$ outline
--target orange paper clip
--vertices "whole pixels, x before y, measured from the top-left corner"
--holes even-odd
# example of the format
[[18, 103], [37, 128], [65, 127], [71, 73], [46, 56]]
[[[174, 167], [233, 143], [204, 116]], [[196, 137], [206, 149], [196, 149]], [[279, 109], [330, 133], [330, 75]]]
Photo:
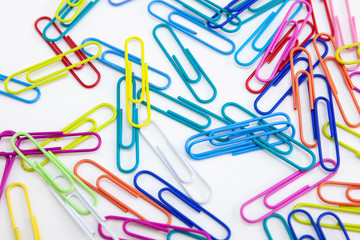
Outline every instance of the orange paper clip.
[[[351, 191], [356, 189], [360, 189], [360, 185], [359, 183], [343, 182], [331, 181], [328, 181], [321, 183], [318, 187], [317, 191], [320, 198], [320, 199], [326, 203], [332, 204], [335, 205], [343, 206], [360, 207], [360, 199], [358, 199], [351, 197], [350, 193]], [[342, 202], [330, 200], [325, 198], [321, 192], [322, 187], [326, 185], [343, 186], [347, 186], [346, 192], [346, 196], [349, 201], [350, 202]]]
[[[145, 195], [136, 189], [132, 187], [120, 179], [115, 175], [94, 161], [89, 159], [83, 159], [76, 164], [74, 168], [74, 174], [89, 187], [108, 200], [123, 211], [127, 213], [127, 212], [131, 212], [140, 219], [144, 220], [148, 220], [139, 213], [134, 210], [122, 202], [107, 191], [101, 186], [101, 181], [105, 179], [109, 180], [118, 186], [126, 191], [133, 196], [137, 198], [141, 198], [143, 199], [158, 209], [166, 215], [168, 219], [167, 224], [171, 224], [171, 217], [170, 213], [163, 208]], [[80, 176], [79, 177], [78, 170], [79, 166], [84, 163], [91, 164], [99, 169], [105, 173], [97, 178], [96, 182], [96, 186], [93, 185]]]

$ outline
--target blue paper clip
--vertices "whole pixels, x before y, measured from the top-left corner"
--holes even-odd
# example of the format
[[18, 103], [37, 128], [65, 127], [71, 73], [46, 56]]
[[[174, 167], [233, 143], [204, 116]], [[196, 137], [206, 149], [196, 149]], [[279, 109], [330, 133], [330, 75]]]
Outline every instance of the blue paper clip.
[[[201, 18], [205, 20], [209, 23], [216, 24], [217, 21], [221, 19], [222, 13], [225, 13], [227, 17], [228, 18], [233, 15], [231, 12], [224, 8], [214, 3], [209, 0], [195, 0], [195, 1], [214, 12], [214, 15], [210, 17], [195, 8], [190, 5], [185, 3], [181, 0], [175, 0], [175, 1], [180, 3], [181, 5]], [[236, 28], [232, 29], [227, 29], [223, 27], [219, 28], [225, 32], [230, 33], [232, 33], [237, 32], [241, 27], [241, 21], [239, 17], [235, 15], [235, 17], [237, 21], [235, 24], [233, 21], [229, 21], [231, 24], [236, 26]]]
[[133, 1], [131, 0], [123, 0], [119, 2], [113, 2], [113, 0], [108, 0], [109, 3], [113, 6], [120, 6], [127, 3]]
[[[189, 49], [185, 48], [180, 41], [173, 30], [169, 25], [165, 24], [158, 24], [153, 30], [153, 35], [158, 44], [161, 48], [185, 84], [197, 101], [201, 103], [210, 103], [215, 99], [217, 95], [217, 91], [215, 86], [210, 79], [206, 74], [195, 58], [192, 54]], [[156, 33], [157, 30], [163, 27], [168, 29], [171, 34], [174, 38], [196, 72], [198, 76], [197, 79], [191, 79], [187, 74], [175, 55], [170, 55], [161, 42], [157, 36]], [[204, 77], [207, 82], [208, 82], [210, 86], [213, 91], [211, 98], [207, 99], [201, 99], [192, 87], [191, 83], [196, 83], [200, 81]]]
[[[294, 139], [295, 131], [293, 131], [292, 135], [288, 135], [282, 132], [274, 135], [281, 140], [278, 142], [269, 144], [265, 142], [260, 138], [256, 139], [258, 142], [253, 141], [258, 145], [263, 149], [266, 150], [292, 166], [300, 170], [305, 171], [310, 170], [315, 165], [316, 161], [316, 157], [314, 153], [308, 148], [299, 142]], [[297, 146], [310, 155], [311, 159], [311, 163], [306, 167], [302, 167], [295, 163], [285, 156], [289, 154], [293, 151], [293, 145]], [[222, 115], [233, 122], [238, 122], [226, 115], [225, 111], [227, 107], [232, 106], [237, 108], [254, 118], [258, 117], [258, 116], [236, 103], [226, 103], [222, 108]], [[287, 152], [283, 152], [279, 149], [275, 148], [276, 145], [283, 144], [281, 143], [286, 143], [290, 148]], [[245, 153], [251, 151], [251, 147], [250, 149], [243, 149], [236, 151], [232, 152], [232, 155], [236, 155]]]
[[[125, 67], [120, 66], [106, 59], [106, 55], [111, 54], [124, 58], [124, 51], [101, 40], [96, 38], [87, 38], [82, 41], [82, 44], [90, 41], [94, 41], [100, 43], [100, 44], [105, 46], [111, 50], [104, 50], [101, 56], [95, 59], [97, 60], [111, 68], [112, 68], [124, 74], [125, 74]], [[157, 89], [161, 90], [165, 90], [169, 88], [171, 84], [171, 79], [169, 75], [161, 71], [150, 66], [148, 66], [148, 69], [162, 76], [167, 79], [167, 84], [164, 86], [157, 86], [151, 83], [149, 83], [149, 85]], [[129, 54], [129, 60], [137, 64], [141, 64], [141, 59], [133, 55]], [[94, 56], [84, 48], [83, 47], [83, 51], [86, 55], [90, 56]], [[133, 78], [134, 78], [139, 81], [142, 79], [134, 74], [133, 73]]]
[[[148, 11], [151, 15], [178, 30], [199, 42], [219, 53], [227, 55], [232, 54], [235, 50], [235, 44], [232, 40], [217, 32], [205, 26], [203, 21], [174, 6], [164, 1], [160, 0], [156, 0], [151, 2], [148, 6]], [[179, 16], [182, 18], [204, 29], [210, 33], [228, 42], [231, 46], [231, 50], [222, 50], [215, 46], [196, 36], [197, 33], [193, 30], [173, 20], [171, 17], [175, 15]], [[175, 10], [168, 15], [168, 20], [165, 19], [156, 14], [151, 10], [151, 6], [156, 3], [160, 3], [165, 5]]]
[[[14, 99], [17, 100], [21, 101], [28, 104], [33, 103], [39, 100], [40, 96], [41, 96], [41, 92], [40, 92], [39, 88], [36, 87], [32, 90], [35, 90], [37, 94], [34, 99], [26, 99], [22, 97], [8, 93], [8, 92], [0, 90], [0, 94], [1, 94]], [[27, 87], [31, 86], [31, 84], [23, 82], [19, 80], [15, 79], [11, 79], [11, 81], [22, 85]], [[0, 81], [3, 81], [8, 78], [7, 76], [0, 74]]]
[[[246, 149], [250, 147], [254, 147], [253, 141], [262, 137], [267, 137], [265, 141], [272, 135], [286, 130], [290, 128], [294, 131], [295, 129], [287, 115], [283, 113], [277, 113], [263, 117], [254, 118], [211, 130], [196, 134], [187, 139], [185, 145], [185, 149], [189, 156], [196, 160], [198, 160], [221, 155], [238, 151], [243, 148]], [[191, 152], [192, 148], [197, 144], [201, 143], [209, 141], [214, 146], [222, 146], [219, 148], [213, 149], [199, 153], [195, 153]], [[263, 123], [256, 126], [249, 126], [250, 123], [255, 122], [259, 122], [259, 123], [265, 119], [282, 116], [287, 120], [283, 120], [269, 123]], [[216, 139], [227, 137], [226, 141], [214, 142]], [[281, 128], [275, 128], [276, 124], [282, 126]]]
[[[132, 139], [130, 144], [126, 145], [123, 142], [123, 114], [124, 112], [120, 105], [120, 101], [121, 93], [120, 94], [121, 83], [126, 79], [123, 77], [118, 80], [117, 87], [117, 113], [118, 111], [117, 118], [117, 167], [120, 171], [124, 173], [128, 173], [132, 172], [136, 170], [139, 164], [139, 128], [131, 127], [131, 133]], [[133, 167], [129, 169], [122, 168], [121, 163], [121, 149], [130, 149], [134, 147], [135, 144], [135, 163]], [[135, 123], [139, 122], [138, 121], [138, 110], [135, 103], [132, 103], [132, 118]], [[133, 83], [132, 85], [133, 89], [133, 96], [135, 99], [136, 92], [135, 87], [137, 86]]]
[[319, 240], [326, 240], [321, 236], [323, 236], [320, 231], [317, 225], [310, 214], [306, 211], [302, 209], [297, 209], [290, 212], [290, 213], [288, 217], [288, 224], [291, 231], [293, 235], [295, 240], [308, 239], [312, 240], [316, 240], [316, 238], [308, 234], [304, 235], [299, 238], [298, 238], [294, 229], [292, 225], [291, 220], [292, 216], [297, 213], [302, 213], [306, 215], [309, 219], [316, 233]]
[[[261, 47], [257, 47], [256, 44], [265, 31], [273, 21], [279, 14], [281, 11], [290, 0], [285, 0], [284, 2], [279, 8], [276, 12], [272, 12], [264, 21], [255, 31], [244, 43], [235, 53], [234, 58], [236, 63], [242, 66], [248, 66], [252, 65], [255, 61], [259, 59], [260, 57], [266, 50], [269, 46], [273, 38], [277, 31], [277, 29], [276, 28], [265, 44]], [[257, 52], [258, 52], [256, 56], [251, 60], [248, 62], [241, 62], [238, 58], [238, 57], [242, 50], [250, 44], [250, 42], [252, 42], [251, 44], [253, 49]], [[302, 5], [300, 4], [299, 6], [290, 17], [290, 21], [292, 19], [298, 14], [301, 9]]]
[[[230, 23], [236, 18], [238, 21], [237, 25], [238, 25], [236, 29], [230, 32], [234, 32], [239, 30], [243, 24], [243, 22], [238, 18], [238, 14], [239, 15], [245, 11], [249, 7], [253, 4], [259, 0], [247, 0], [239, 4], [232, 8], [232, 6], [237, 2], [240, 0], [233, 0], [223, 9], [225, 9], [229, 12], [234, 13], [230, 15], [229, 15], [225, 21], [223, 23], [219, 24], [215, 24], [211, 22], [207, 22], [207, 26], [210, 28], [216, 29], [218, 28], [222, 28], [226, 25]], [[214, 13], [216, 14], [212, 17], [214, 18], [218, 17], [218, 13]]]
[[273, 218], [278, 218], [282, 223], [284, 227], [287, 232], [288, 236], [290, 239], [291, 240], [295, 240], [289, 227], [285, 219], [280, 214], [276, 213], [273, 214], [265, 219], [264, 219], [263, 223], [263, 227], [267, 236], [269, 240], [274, 240], [274, 239], [271, 234], [267, 224], [270, 219]]
[[332, 212], [324, 212], [318, 217], [317, 221], [317, 225], [320, 233], [324, 240], [326, 240], [327, 239], [322, 228], [321, 223], [322, 218], [326, 216], [331, 216], [335, 218], [338, 223], [337, 224], [341, 229], [344, 235], [347, 240], [350, 240], [350, 238], [344, 225], [340, 218], [334, 213]]
[[[45, 35], [47, 31], [57, 19], [54, 17], [45, 27], [43, 31], [43, 38], [47, 41], [51, 42], [55, 42], [59, 40], [65, 36], [85, 15], [100, 1], [98, 0], [91, 0], [83, 9], [74, 20], [67, 24], [63, 23], [60, 24], [67, 28], [63, 31], [64, 32], [55, 38], [50, 38]], [[71, 11], [74, 8], [66, 4], [63, 7], [58, 14], [65, 18]]]
[[[275, 94], [281, 96], [281, 97], [273, 106], [270, 110], [266, 111], [260, 109], [259, 106], [259, 101], [264, 97], [271, 87], [276, 87], [279, 82], [283, 80], [290, 71], [291, 70], [290, 61], [289, 63], [285, 65], [283, 69], [278, 73], [270, 83], [258, 96], [255, 100], [254, 103], [254, 109], [260, 114], [264, 115], [269, 114], [275, 111], [278, 106], [283, 102], [286, 97], [292, 95], [292, 87], [289, 88], [283, 95], [279, 94]], [[328, 50], [329, 50], [328, 46], [325, 41], [319, 38], [316, 40], [321, 43], [324, 47], [324, 53], [321, 55], [324, 57], [328, 54]], [[301, 54], [298, 51], [294, 56], [294, 64], [296, 64], [301, 61], [308, 61], [308, 59], [303, 57], [297, 57]], [[306, 74], [301, 74], [298, 80], [300, 86], [306, 79]], [[303, 48], [306, 48], [311, 42], [312, 44], [312, 40], [311, 38], [308, 42], [303, 45]], [[320, 62], [316, 61], [312, 67], [314, 69], [318, 66]], [[306, 71], [309, 71], [309, 68], [307, 68]]]
[[[189, 206], [199, 213], [202, 212], [209, 216], [213, 220], [220, 224], [227, 232], [227, 236], [223, 240], [230, 239], [231, 231], [227, 225], [192, 199], [188, 197], [169, 183], [162, 178], [151, 171], [144, 170], [137, 173], [134, 178], [134, 184], [137, 189], [151, 199], [175, 216], [180, 220], [190, 227], [194, 227], [200, 230], [205, 231], [205, 230], [178, 210], [167, 201], [163, 198], [162, 193], [166, 192], [170, 193]], [[158, 195], [159, 200], [153, 196], [139, 186], [137, 181], [141, 174], [146, 174], [152, 176], [160, 182], [167, 186], [159, 190]], [[219, 238], [216, 238], [208, 232], [213, 240], [217, 240]]]

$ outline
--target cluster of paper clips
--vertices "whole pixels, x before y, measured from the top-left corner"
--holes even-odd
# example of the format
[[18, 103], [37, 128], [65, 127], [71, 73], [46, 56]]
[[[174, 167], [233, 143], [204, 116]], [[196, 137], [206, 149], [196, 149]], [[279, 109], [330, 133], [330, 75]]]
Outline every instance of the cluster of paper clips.
[[[46, 60], [6, 76], [0, 74], [5, 89], [0, 94], [30, 104], [40, 100], [40, 86], [71, 75], [85, 88], [93, 88], [99, 85], [102, 75], [96, 67], [96, 61], [124, 75], [114, 85], [117, 104], [100, 103], [59, 131], [33, 132], [17, 132], [4, 129], [0, 134], [0, 142], [8, 141], [13, 149], [9, 151], [0, 151], [0, 159], [4, 159], [5, 165], [0, 184], [0, 199], [6, 187], [6, 197], [15, 239], [21, 239], [22, 234], [16, 224], [11, 203], [11, 190], [15, 187], [23, 188], [35, 240], [40, 240], [40, 232], [31, 207], [28, 190], [23, 183], [13, 183], [7, 186], [7, 180], [17, 158], [25, 171], [37, 173], [49, 185], [49, 190], [89, 239], [124, 239], [129, 236], [133, 239], [154, 240], [154, 236], [128, 225], [134, 225], [149, 229], [165, 239], [170, 240], [176, 235], [184, 236], [188, 239], [217, 240], [240, 239], [232, 235], [230, 227], [202, 205], [211, 200], [213, 188], [188, 160], [203, 160], [223, 155], [234, 156], [262, 150], [269, 156], [279, 159], [289, 165], [294, 172], [242, 204], [238, 216], [251, 225], [262, 221], [267, 238], [274, 239], [269, 222], [276, 218], [281, 221], [289, 239], [328, 239], [324, 228], [340, 229], [345, 239], [350, 239], [348, 231], [360, 232], [360, 224], [346, 223], [335, 212], [360, 213], [360, 199], [351, 193], [360, 188], [360, 183], [329, 181], [341, 168], [341, 145], [360, 156], [360, 151], [339, 136], [338, 131], [345, 131], [359, 138], [360, 133], [352, 128], [360, 127], [360, 105], [356, 96], [360, 91], [352, 81], [360, 72], [360, 45], [350, 0], [345, 1], [351, 36], [347, 38], [334, 0], [319, 1], [325, 16], [315, 13], [312, 0], [232, 0], [223, 7], [211, 0], [153, 0], [148, 5], [148, 13], [157, 21], [152, 30], [152, 36], [162, 52], [162, 57], [172, 64], [171, 70], [186, 88], [190, 100], [180, 95], [173, 97], [164, 91], [172, 86], [172, 79], [168, 74], [147, 64], [145, 50], [148, 44], [136, 36], [128, 37], [122, 47], [91, 37], [85, 38], [79, 46], [68, 34], [98, 4], [101, 0], [61, 0], [52, 18], [44, 16], [35, 20], [35, 30], [56, 55]], [[242, 67], [253, 67], [253, 73], [244, 78], [246, 89], [257, 96], [253, 103], [256, 114], [236, 102], [224, 103], [217, 113], [205, 108], [219, 96], [214, 82], [206, 72], [206, 65], [180, 40], [185, 35], [205, 47], [225, 56], [234, 55], [233, 61]], [[134, 173], [132, 185], [122, 180], [117, 174], [91, 159], [81, 159], [72, 170], [63, 163], [59, 155], [98, 151], [102, 143], [99, 131], [116, 121], [116, 166], [122, 174]], [[140, 135], [172, 174], [173, 180], [164, 179], [161, 173], [147, 170], [136, 171], [140, 164]], [[104, 188], [104, 181], [111, 182], [118, 188], [124, 190], [138, 201], [143, 201], [159, 215], [166, 216], [163, 224], [147, 217]], [[197, 132], [184, 141], [184, 150], [178, 147], [151, 112], [159, 113]], [[316, 188], [319, 200], [329, 204], [297, 203], [286, 219], [277, 212]], [[103, 216], [97, 209], [99, 195], [130, 216]], [[257, 21], [257, 27], [239, 47], [230, 36], [241, 31], [244, 24]], [[297, 114], [297, 120], [293, 122], [287, 113], [276, 111], [288, 96], [292, 96], [293, 109]], [[323, 193], [325, 188], [345, 188], [345, 200], [333, 200]], [[102, 172], [96, 179], [96, 183], [91, 183], [79, 169], [85, 165]], [[180, 206], [186, 206], [217, 226], [213, 228], [207, 227], [193, 214], [181, 210]], [[96, 80], [88, 84], [77, 75], [87, 65]], [[312, 226], [312, 232], [299, 237], [294, 221]], [[100, 124], [93, 117], [99, 112], [108, 109], [112, 116]], [[290, 187], [289, 195], [274, 204], [273, 195]], [[120, 221], [123, 236], [118, 236], [107, 221]], [[217, 44], [199, 36], [190, 26], [206, 31]], [[319, 19], [327, 19], [329, 33], [319, 31]], [[78, 146], [89, 139], [96, 140], [96, 147], [82, 148]], [[60, 62], [66, 67], [43, 74], [53, 64]], [[157, 84], [149, 76], [150, 71], [166, 82], [162, 85]], [[134, 0], [108, 1], [113, 6], [121, 6]], [[347, 108], [350, 104], [356, 111], [357, 121], [350, 117]], [[248, 118], [230, 117], [229, 111], [246, 114]], [[99, 226], [93, 226], [83, 218], [88, 215], [94, 218]], [[64, 40], [70, 50], [64, 51], [60, 49], [58, 40]], [[260, 202], [265, 212], [248, 210]], [[323, 210], [317, 219], [313, 218], [312, 209]], [[114, 56], [124, 58], [124, 65], [111, 60]], [[308, 100], [309, 115], [304, 113], [304, 98]], [[172, 225], [172, 217], [177, 218], [184, 226]], [[46, 168], [50, 163], [57, 173], [51, 175]], [[320, 172], [311, 182], [307, 177], [315, 171]], [[36, 96], [30, 99], [23, 94], [32, 90]], [[291, 187], [304, 178], [307, 182], [299, 187]], [[169, 10], [167, 17], [159, 15], [160, 9]], [[307, 81], [306, 95], [299, 89]], [[310, 116], [309, 126], [305, 125], [304, 115]], [[153, 105], [153, 99], [161, 99], [161, 105]], [[42, 155], [44, 161], [34, 160], [35, 156]], [[331, 216], [336, 223], [323, 221]], [[185, 70], [185, 65], [191, 66], [192, 72]], [[168, 182], [178, 182], [179, 189]], [[304, 36], [305, 29], [311, 27], [308, 35]], [[180, 109], [188, 111], [188, 115], [181, 114]], [[133, 157], [124, 157], [125, 153], [132, 153]], [[164, 30], [171, 39], [164, 39]], [[86, 131], [76, 131], [90, 125]], [[71, 55], [76, 57], [76, 62], [70, 60]], [[68, 141], [61, 147], [60, 140]], [[344, 95], [353, 101], [344, 101]], [[327, 113], [321, 115], [324, 105]], [[221, 126], [215, 126], [214, 121], [220, 122]], [[278, 87], [285, 83], [289, 83], [287, 87]], [[140, 51], [140, 57], [132, 53]], [[45, 28], [39, 28], [44, 21]], [[186, 57], [180, 59], [179, 53]], [[273, 104], [271, 98], [277, 98]]]

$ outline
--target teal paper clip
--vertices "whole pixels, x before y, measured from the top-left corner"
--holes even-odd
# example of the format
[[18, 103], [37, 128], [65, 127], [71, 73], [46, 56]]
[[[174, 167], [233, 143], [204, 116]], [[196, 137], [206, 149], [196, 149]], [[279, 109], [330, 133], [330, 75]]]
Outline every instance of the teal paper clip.
[[[219, 52], [219, 53], [227, 55], [232, 54], [235, 50], [235, 44], [232, 40], [204, 25], [204, 21], [203, 21], [188, 13], [164, 1], [160, 0], [156, 0], [151, 2], [148, 6], [148, 11], [151, 15], [169, 25], [185, 34], [215, 51]], [[197, 38], [197, 33], [193, 30], [173, 20], [172, 17], [176, 15], [202, 28], [227, 42], [231, 45], [231, 50], [223, 50], [213, 45], [198, 37]], [[159, 16], [151, 10], [152, 4], [162, 4], [174, 10], [174, 11], [170, 12], [168, 16], [168, 20]]]
[[188, 237], [190, 237], [194, 239], [201, 240], [207, 240], [207, 239], [201, 236], [188, 232], [177, 230], [171, 230], [168, 234], [166, 240], [171, 240], [171, 237], [176, 234], [179, 234], [184, 235]]
[[[124, 51], [99, 39], [95, 38], [87, 38], [82, 41], [82, 44], [90, 41], [94, 41], [110, 49], [111, 50], [107, 50], [103, 51], [102, 55], [95, 59], [109, 67], [122, 73], [125, 74], [125, 66], [123, 67], [110, 61], [106, 59], [106, 55], [110, 54], [118, 56], [124, 58], [125, 53], [124, 52]], [[157, 89], [161, 90], [165, 90], [169, 88], [171, 84], [171, 77], [167, 74], [153, 67], [149, 66], [148, 65], [148, 70], [149, 70], [160, 75], [165, 78], [167, 82], [165, 86], [158, 86], [154, 84], [150, 83], [148, 84], [151, 86]], [[140, 65], [141, 63], [141, 59], [133, 55], [129, 54], [129, 60], [132, 62]], [[82, 48], [83, 52], [90, 57], [93, 56], [90, 52], [85, 49], [87, 48]], [[137, 76], [133, 73], [133, 78], [139, 81], [141, 81], [141, 77]]]
[[264, 218], [263, 225], [264, 229], [267, 236], [269, 240], [274, 240], [274, 239], [271, 234], [267, 224], [269, 220], [269, 219], [274, 218], [278, 218], [282, 223], [284, 227], [287, 232], [288, 236], [290, 240], [295, 240], [289, 227], [286, 221], [280, 214], [276, 213], [273, 214], [265, 219]]
[[[139, 128], [132, 127], [131, 133], [132, 139], [130, 144], [126, 145], [123, 142], [123, 118], [124, 120], [123, 114], [124, 112], [120, 105], [120, 101], [121, 95], [120, 91], [122, 82], [125, 82], [125, 77], [123, 77], [118, 80], [117, 87], [117, 113], [118, 111], [117, 120], [117, 167], [121, 172], [126, 173], [130, 173], [134, 171], [138, 168], [139, 162]], [[121, 165], [121, 149], [126, 149], [126, 150], [130, 149], [134, 147], [135, 144], [135, 163], [133, 167], [129, 169], [124, 169]], [[132, 103], [132, 118], [134, 123], [138, 123], [138, 110], [135, 103]], [[133, 98], [135, 98], [136, 92], [136, 87], [134, 79], [132, 79], [133, 83], [132, 85], [133, 89]]]
[[[212, 82], [201, 67], [197, 61], [191, 53], [189, 49], [185, 48], [180, 41], [173, 30], [169, 25], [165, 24], [158, 24], [153, 30], [153, 35], [158, 44], [161, 48], [181, 78], [185, 84], [197, 101], [201, 103], [210, 103], [216, 98], [217, 92], [216, 88]], [[175, 55], [171, 56], [157, 36], [156, 31], [161, 27], [168, 29], [171, 34], [174, 38], [196, 72], [198, 76], [196, 79], [191, 79], [187, 74], [179, 61]], [[191, 83], [192, 84], [197, 83], [204, 77], [209, 84], [213, 91], [212, 97], [208, 99], [201, 99], [192, 87]]]
[[[66, 27], [66, 28], [58, 37], [54, 38], [50, 38], [46, 35], [47, 31], [57, 19], [54, 17], [45, 27], [43, 31], [43, 38], [47, 41], [51, 42], [55, 42], [63, 38], [80, 20], [100, 1], [98, 0], [91, 0], [81, 11], [76, 17], [76, 18], [69, 23], [60, 22], [62, 26]], [[65, 4], [63, 8], [60, 10], [59, 15], [60, 16], [64, 18], [72, 11], [73, 7], [68, 4]], [[76, 0], [75, 3], [79, 1], [77, 0]]]

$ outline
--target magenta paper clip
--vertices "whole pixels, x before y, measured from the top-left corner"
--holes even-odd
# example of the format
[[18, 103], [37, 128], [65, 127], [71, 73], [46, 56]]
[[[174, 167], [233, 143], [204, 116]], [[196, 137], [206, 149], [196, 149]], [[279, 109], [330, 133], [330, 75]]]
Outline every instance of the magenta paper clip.
[[[209, 234], [203, 231], [195, 229], [187, 228], [180, 227], [166, 224], [164, 224], [137, 219], [128, 218], [124, 217], [116, 216], [106, 216], [105, 219], [108, 220], [112, 220], [123, 221], [122, 228], [124, 233], [131, 237], [133, 237], [137, 239], [146, 240], [157, 240], [154, 238], [146, 237], [130, 231], [127, 227], [128, 223], [135, 224], [142, 226], [146, 228], [150, 228], [163, 232], [168, 233], [172, 230], [176, 230], [184, 232], [196, 234], [198, 236], [206, 237], [203, 239], [210, 240], [211, 240], [211, 238]], [[105, 235], [102, 230], [102, 227], [99, 223], [98, 228], [98, 230], [101, 237], [108, 240], [114, 240], [109, 236]], [[121, 238], [119, 238], [119, 240], [124, 240]]]
[[[352, 80], [353, 76], [360, 75], [360, 71], [357, 71], [352, 73], [351, 72], [350, 77]], [[354, 90], [360, 93], [360, 89], [358, 87], [354, 86]]]
[[[94, 132], [89, 132], [69, 133], [65, 134], [62, 132], [55, 132], [54, 134], [40, 135], [33, 136], [34, 139], [38, 139], [47, 138], [45, 139], [54, 138], [74, 137], [77, 136], [94, 136], [97, 138], [98, 142], [96, 146], [92, 148], [82, 149], [66, 149], [61, 147], [57, 147], [49, 150], [51, 150], [53, 154], [70, 153], [76, 153], [91, 152], [95, 151], [99, 149], [102, 143], [100, 135]], [[20, 149], [20, 145], [22, 141], [26, 140], [30, 140], [26, 137], [20, 137], [16, 142], [15, 144], [18, 148], [20, 151], [24, 153], [24, 155], [28, 155], [43, 154], [40, 150], [36, 149], [32, 149], [26, 150]]]
[[[291, 50], [295, 45], [298, 38], [303, 29], [307, 23], [308, 19], [312, 16], [312, 7], [310, 3], [306, 0], [298, 0], [293, 3], [280, 25], [274, 37], [262, 58], [259, 64], [256, 69], [255, 74], [257, 79], [262, 82], [270, 82], [274, 77], [279, 70], [279, 68], [282, 64], [288, 57]], [[289, 40], [280, 58], [271, 74], [269, 78], [262, 78], [259, 76], [259, 72], [262, 67], [270, 54], [274, 51], [277, 45], [282, 38], [282, 36], [286, 28], [290, 24], [294, 25], [292, 29], [294, 31]], [[308, 12], [302, 23], [300, 27], [298, 21], [293, 19], [289, 19], [294, 9], [297, 4], [306, 4]]]
[[[300, 178], [310, 171], [311, 171], [320, 165], [320, 162], [317, 162], [313, 168], [307, 171], [298, 171], [289, 176], [268, 189], [249, 200], [243, 204], [240, 210], [240, 214], [242, 218], [246, 221], [250, 223], [256, 223], [263, 220], [273, 214], [279, 210], [297, 199], [307, 193], [332, 177], [337, 173], [337, 170], [331, 173], [321, 180], [312, 185], [311, 186], [307, 185], [301, 188], [291, 195], [284, 199], [278, 203], [273, 205], [268, 202], [268, 198], [296, 180]], [[265, 206], [272, 210], [259, 218], [253, 220], [246, 217], [244, 213], [244, 210], [248, 205], [261, 198], [264, 197], [263, 201]], [[333, 164], [333, 166], [336, 166], [336, 162], [331, 159], [324, 159], [324, 162]]]
[[[5, 156], [6, 159], [4, 160], [6, 161], [5, 166], [1, 180], [0, 187], [0, 201], [1, 199], [2, 193], [5, 186], [7, 180], [9, 176], [11, 168], [12, 168], [14, 161], [16, 157], [15, 155], [13, 156]], [[1, 200], [0, 202], [1, 204]]]

